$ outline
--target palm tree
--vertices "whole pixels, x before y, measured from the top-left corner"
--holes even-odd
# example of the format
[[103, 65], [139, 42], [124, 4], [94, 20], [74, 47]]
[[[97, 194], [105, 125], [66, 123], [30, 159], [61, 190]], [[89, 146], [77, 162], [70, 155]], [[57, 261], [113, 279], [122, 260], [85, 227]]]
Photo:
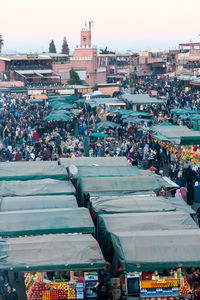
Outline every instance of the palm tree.
[[4, 41], [2, 35], [0, 35], [0, 53], [1, 55], [1, 51], [4, 44]]

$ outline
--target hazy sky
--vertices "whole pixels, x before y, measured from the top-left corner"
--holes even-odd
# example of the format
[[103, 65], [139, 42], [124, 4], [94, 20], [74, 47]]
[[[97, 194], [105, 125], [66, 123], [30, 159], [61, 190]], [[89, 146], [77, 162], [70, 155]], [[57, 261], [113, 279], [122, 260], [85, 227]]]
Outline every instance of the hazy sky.
[[54, 38], [58, 53], [60, 50], [63, 38], [66, 35], [71, 52], [75, 45], [79, 44], [80, 36], [80, 30], [86, 20], [90, 20], [94, 21], [93, 34], [93, 44], [101, 48], [108, 46], [109, 50], [114, 50], [126, 52], [126, 50], [140, 51], [146, 49], [168, 49], [172, 47], [177, 47], [179, 42], [200, 41], [200, 0], [134, 0], [46, 0], [0, 0], [1, 7], [0, 28], [0, 33], [4, 38], [4, 50], [13, 50], [23, 52], [38, 52], [47, 51], [50, 40]]

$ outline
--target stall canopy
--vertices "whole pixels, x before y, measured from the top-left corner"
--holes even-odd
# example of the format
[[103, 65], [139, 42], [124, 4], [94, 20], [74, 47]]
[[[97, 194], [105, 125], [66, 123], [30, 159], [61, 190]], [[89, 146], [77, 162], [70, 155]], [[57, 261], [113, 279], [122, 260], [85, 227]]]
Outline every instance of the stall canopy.
[[150, 176], [133, 176], [131, 177], [87, 177], [79, 178], [77, 182], [77, 194], [79, 203], [83, 205], [85, 196], [89, 194], [92, 196], [115, 195], [132, 194], [140, 192], [143, 193], [149, 191], [159, 191], [160, 185], [157, 179]]
[[97, 214], [105, 214], [128, 213], [139, 213], [156, 212], [179, 211], [192, 215], [195, 215], [195, 211], [189, 206], [185, 203], [183, 199], [179, 198], [172, 198], [158, 197], [146, 195], [145, 196], [137, 195], [128, 195], [124, 196], [123, 195], [119, 196], [112, 196], [90, 197], [90, 204], [91, 206]]
[[52, 233], [94, 233], [94, 225], [90, 215], [88, 209], [84, 208], [59, 208], [57, 209], [33, 210], [14, 211], [0, 212], [0, 236], [15, 236], [32, 235], [36, 235]]
[[59, 159], [59, 163], [65, 166], [75, 165], [76, 166], [90, 166], [94, 165], [105, 166], [128, 166], [129, 164], [127, 159], [125, 158], [127, 157], [79, 157], [77, 158], [61, 158]]
[[197, 267], [200, 263], [200, 233], [199, 229], [191, 229], [191, 230], [149, 231], [123, 232], [125, 233], [119, 232], [111, 233], [111, 238], [113, 246], [120, 261], [124, 267], [124, 270], [128, 272], [137, 271], [150, 271], [170, 269], [182, 267]]
[[110, 214], [103, 214], [99, 216], [98, 221], [98, 235], [101, 247], [104, 251], [104, 255], [109, 255], [111, 250], [111, 244], [110, 233], [113, 232], [141, 231], [166, 230], [192, 229], [197, 229], [198, 227], [191, 217], [191, 216], [182, 212], [172, 211], [173, 212], [168, 212], [136, 213]]
[[42, 195], [43, 196], [39, 196], [17, 197], [4, 197], [0, 199], [0, 211], [10, 211], [25, 210], [44, 209], [65, 208], [76, 208], [78, 207], [76, 199], [74, 195], [50, 195], [46, 196]]
[[[77, 173], [76, 178], [85, 177], [112, 177], [137, 176], [142, 175], [137, 167], [129, 166], [115, 166], [109, 165], [111, 166], [78, 166], [77, 169], [78, 172]], [[71, 175], [70, 172], [70, 167], [67, 167], [67, 169], [69, 176]]]
[[147, 94], [125, 94], [121, 97], [125, 100], [126, 100], [132, 104], [144, 105], [153, 104], [163, 104], [163, 100], [159, 99], [159, 100], [153, 97], [151, 97]]
[[32, 164], [24, 162], [19, 164], [17, 162], [15, 163], [1, 163], [0, 166], [0, 180], [37, 180], [47, 178], [57, 179], [60, 180], [67, 179], [67, 173], [65, 167], [56, 163], [54, 164], [47, 164], [49, 163], [43, 164], [41, 161], [41, 165], [39, 164]]
[[161, 126], [159, 125], [155, 125], [157, 126], [152, 126], [151, 129], [153, 130], [154, 134], [153, 133], [154, 138], [155, 138], [162, 141], [168, 141], [174, 144], [181, 144], [182, 142], [182, 140], [190, 140], [190, 144], [192, 139], [193, 143], [194, 144], [199, 144], [200, 140], [200, 131], [195, 131], [190, 129], [186, 126], [170, 125], [172, 126], [166, 125]]
[[16, 181], [0, 181], [0, 196], [5, 196], [3, 197], [10, 196], [21, 196], [46, 195], [68, 195], [75, 194], [75, 189], [71, 182], [69, 181], [65, 181], [49, 179], [40, 179], [42, 180], [38, 180]]
[[0, 240], [0, 252], [1, 270], [10, 270], [26, 272], [29, 271], [44, 271], [75, 270], [79, 271], [84, 270], [90, 270], [101, 269], [105, 267], [105, 261], [96, 240], [89, 234], [79, 234], [75, 235], [69, 234], [53, 234], [33, 237], [9, 238]]

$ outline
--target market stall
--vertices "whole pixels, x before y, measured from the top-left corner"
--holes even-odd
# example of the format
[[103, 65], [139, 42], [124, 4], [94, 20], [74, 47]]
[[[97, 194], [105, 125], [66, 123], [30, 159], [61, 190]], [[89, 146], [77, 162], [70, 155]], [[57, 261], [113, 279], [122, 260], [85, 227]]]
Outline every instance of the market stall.
[[94, 233], [94, 225], [90, 215], [88, 209], [84, 208], [58, 208], [54, 209], [45, 209], [12, 211], [0, 212], [0, 236], [15, 236], [34, 235], [38, 235], [52, 233]]
[[15, 196], [20, 196], [47, 195], [68, 195], [75, 194], [75, 189], [71, 182], [69, 181], [60, 180], [48, 179], [43, 179], [39, 180], [33, 180], [21, 181], [17, 180], [15, 181], [0, 181], [0, 196], [4, 197]]
[[50, 178], [52, 179], [63, 180], [67, 179], [67, 175], [66, 170], [63, 165], [58, 165], [56, 162], [52, 163], [45, 163], [41, 162], [40, 163], [30, 162], [17, 163], [7, 162], [5, 163], [0, 164], [0, 180], [36, 180]]
[[107, 214], [100, 214], [98, 220], [98, 233], [97, 231], [98, 240], [103, 250], [104, 255], [106, 258], [111, 255], [112, 251], [110, 234], [113, 232], [143, 231], [164, 230], [194, 229], [198, 229], [198, 227], [189, 214], [184, 213], [180, 211], [169, 211], [167, 212], [156, 212], [134, 213], [129, 213]]
[[69, 165], [67, 168], [68, 175], [70, 178], [73, 177], [73, 179], [76, 179], [84, 177], [112, 177], [137, 176], [141, 174], [138, 168], [133, 166], [117, 166], [113, 165], [103, 166], [96, 165], [92, 166], [77, 166], [76, 170], [76, 174], [74, 174], [74, 170], [71, 169]]
[[78, 207], [76, 199], [74, 195], [51, 195], [43, 196], [39, 195], [41, 196], [36, 196], [14, 197], [4, 197], [0, 199], [0, 212], [7, 211], [28, 210], [40, 209], [44, 209], [65, 208], [76, 208]]
[[[105, 262], [100, 249], [95, 239], [89, 234], [57, 234], [53, 235], [46, 235], [34, 237], [14, 238], [2, 239], [0, 245], [1, 270], [10, 270], [26, 272], [25, 277], [25, 282], [28, 300], [71, 299], [85, 299], [92, 289], [98, 279], [97, 270], [105, 268]], [[57, 272], [62, 272], [66, 274], [63, 276], [58, 276]], [[51, 278], [46, 275], [50, 272], [53, 272]], [[55, 278], [63, 279], [58, 282]]]
[[131, 177], [87, 177], [79, 178], [77, 182], [77, 198], [80, 205], [87, 205], [87, 200], [89, 196], [112, 195], [134, 194], [139, 192], [143, 193], [151, 191], [160, 191], [160, 185], [157, 179], [150, 176], [133, 176]]
[[154, 298], [178, 296], [183, 294], [187, 294], [189, 288], [184, 275], [184, 268], [199, 266], [200, 262], [200, 254], [199, 250], [200, 244], [200, 233], [198, 229], [193, 229], [189, 230], [178, 230], [162, 231], [164, 230], [151, 231], [119, 232], [111, 233], [111, 238], [113, 246], [115, 250], [116, 259], [118, 259], [123, 267], [125, 277], [126, 289], [126, 293], [138, 293], [141, 298]]
[[95, 196], [97, 197], [92, 196], [89, 201], [89, 205], [91, 210], [96, 214], [94, 215], [107, 214], [130, 213], [158, 212], [177, 211], [181, 211], [192, 216], [196, 216], [196, 212], [181, 198], [174, 198], [168, 197], [170, 198], [152, 196], [147, 194], [145, 195], [128, 195], [108, 196], [110, 195], [104, 196]]
[[127, 157], [79, 157], [75, 158], [60, 158], [58, 162], [66, 167], [71, 165], [80, 166], [90, 166], [94, 165], [105, 166], [128, 166], [129, 164], [127, 159], [125, 158]]

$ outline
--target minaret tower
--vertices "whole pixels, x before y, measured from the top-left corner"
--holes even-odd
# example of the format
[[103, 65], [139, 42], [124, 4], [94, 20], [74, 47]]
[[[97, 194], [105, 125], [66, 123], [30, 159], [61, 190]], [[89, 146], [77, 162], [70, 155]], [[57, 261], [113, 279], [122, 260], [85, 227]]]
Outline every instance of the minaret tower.
[[94, 22], [90, 21], [89, 20], [89, 25], [87, 28], [87, 24], [85, 21], [85, 26], [86, 27], [82, 28], [81, 32], [81, 36], [80, 47], [83, 48], [90, 48], [91, 46], [91, 24]]

